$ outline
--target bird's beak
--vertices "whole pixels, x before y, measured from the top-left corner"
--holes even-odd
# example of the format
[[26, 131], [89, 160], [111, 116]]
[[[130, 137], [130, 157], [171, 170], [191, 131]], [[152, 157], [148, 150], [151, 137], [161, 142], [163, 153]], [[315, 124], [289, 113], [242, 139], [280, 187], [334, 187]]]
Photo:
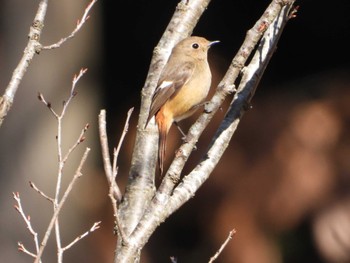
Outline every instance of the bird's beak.
[[219, 40], [217, 40], [209, 42], [208, 46], [211, 47], [211, 46], [220, 42]]

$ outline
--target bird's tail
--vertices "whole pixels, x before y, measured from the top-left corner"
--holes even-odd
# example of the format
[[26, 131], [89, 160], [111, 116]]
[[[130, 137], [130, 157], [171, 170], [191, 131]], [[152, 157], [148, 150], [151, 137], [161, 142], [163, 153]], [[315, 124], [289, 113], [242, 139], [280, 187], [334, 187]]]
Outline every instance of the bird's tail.
[[159, 140], [158, 157], [160, 173], [161, 178], [163, 174], [163, 172], [164, 162], [166, 150], [167, 132], [168, 134], [169, 126], [168, 128], [167, 123], [163, 118], [159, 116], [161, 118], [156, 118], [157, 124], [158, 124], [159, 134]]
[[166, 150], [166, 148], [167, 132], [166, 127], [163, 127], [163, 129], [160, 129], [159, 132], [159, 145], [158, 154], [159, 164], [160, 174], [162, 177], [163, 172], [164, 162]]

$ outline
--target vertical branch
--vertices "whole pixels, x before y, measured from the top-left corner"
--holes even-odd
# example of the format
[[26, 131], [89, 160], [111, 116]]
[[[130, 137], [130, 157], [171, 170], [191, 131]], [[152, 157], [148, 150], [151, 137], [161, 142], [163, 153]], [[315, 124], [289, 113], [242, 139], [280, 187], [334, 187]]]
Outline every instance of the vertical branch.
[[119, 140], [117, 148], [114, 148], [113, 155], [113, 164], [112, 166], [109, 154], [108, 142], [106, 128], [106, 111], [101, 109], [99, 116], [99, 125], [100, 139], [102, 151], [105, 172], [109, 186], [109, 196], [111, 200], [115, 221], [116, 231], [119, 237], [123, 243], [128, 243], [128, 239], [121, 221], [119, 216], [117, 202], [119, 203], [122, 197], [118, 186], [116, 183], [116, 178], [118, 171], [117, 161], [121, 147], [129, 127], [129, 120], [133, 111], [132, 107], [128, 112], [123, 131], [120, 140]]
[[[139, 118], [135, 143], [129, 177], [129, 181], [127, 185], [123, 201], [120, 206], [120, 214], [126, 228], [127, 235], [134, 229], [154, 194], [155, 190], [155, 186], [154, 179], [157, 155], [156, 151], [158, 142], [158, 131], [155, 125], [151, 122], [145, 131], [144, 128], [153, 92], [162, 69], [170, 53], [173, 46], [180, 40], [190, 35], [198, 20], [209, 4], [210, 0], [181, 0], [177, 6], [176, 10], [163, 35], [157, 46], [154, 50], [151, 63], [145, 84], [142, 90], [142, 94]], [[119, 262], [116, 257], [115, 262]]]
[[121, 201], [122, 197], [121, 191], [117, 185], [113, 183], [114, 181], [114, 177], [113, 170], [110, 158], [108, 143], [107, 131], [106, 126], [106, 112], [105, 110], [101, 110], [99, 116], [99, 125], [100, 141], [102, 153], [104, 168], [106, 177], [109, 185], [110, 190], [113, 193], [109, 193], [113, 196], [113, 198], [119, 202]]
[[[54, 211], [56, 211], [60, 198], [60, 189], [62, 185], [63, 168], [64, 168], [66, 158], [63, 157], [62, 150], [62, 123], [68, 106], [72, 99], [76, 96], [77, 92], [75, 90], [77, 83], [80, 79], [87, 71], [87, 69], [81, 69], [78, 75], [75, 75], [72, 81], [71, 91], [67, 101], [63, 101], [63, 107], [62, 111], [60, 115], [55, 115], [58, 123], [57, 128], [57, 141], [58, 163], [58, 170], [56, 186], [56, 190], [54, 200]], [[55, 222], [55, 227], [56, 243], [58, 252], [58, 262], [62, 262], [63, 253], [62, 248], [60, 232], [59, 220], [57, 215]], [[80, 142], [80, 139], [77, 141]]]
[[[57, 137], [56, 135], [57, 143], [58, 163], [57, 180], [56, 185], [55, 196], [53, 199], [53, 205], [54, 215], [50, 224], [44, 238], [42, 245], [38, 254], [38, 259], [39, 259], [49, 237], [53, 226], [54, 226], [55, 230], [56, 242], [58, 254], [58, 262], [62, 262], [63, 258], [63, 251], [61, 241], [60, 231], [59, 220], [58, 216], [60, 208], [63, 204], [66, 198], [71, 189], [69, 189], [71, 185], [69, 185], [66, 191], [64, 196], [60, 200], [60, 190], [62, 186], [63, 169], [66, 162], [71, 153], [76, 149], [79, 144], [85, 140], [84, 135], [90, 125], [86, 124], [75, 144], [69, 149], [65, 155], [63, 155], [62, 144], [62, 123], [69, 105], [72, 100], [77, 94], [76, 90], [76, 86], [81, 77], [87, 72], [87, 69], [81, 69], [78, 75], [76, 75], [73, 77], [71, 89], [67, 101], [63, 101], [63, 108], [60, 114], [57, 114], [55, 110], [52, 107], [51, 103], [47, 102], [43, 95], [39, 93], [38, 99], [46, 105], [57, 120]], [[81, 172], [80, 171], [82, 167], [80, 167], [76, 174], [73, 178], [73, 184], [77, 178], [81, 176]], [[83, 157], [84, 163], [90, 149], [87, 150]]]
[[51, 233], [63, 205], [67, 199], [67, 198], [76, 182], [78, 178], [82, 177], [82, 171], [81, 173], [84, 164], [90, 151], [90, 148], [86, 148], [86, 149], [82, 157], [79, 165], [72, 179], [63, 195], [61, 200], [58, 204], [56, 209], [51, 219], [48, 227], [46, 231], [43, 239], [41, 243], [39, 251], [34, 262], [35, 263], [39, 263], [41, 259], [42, 254], [46, 246]]

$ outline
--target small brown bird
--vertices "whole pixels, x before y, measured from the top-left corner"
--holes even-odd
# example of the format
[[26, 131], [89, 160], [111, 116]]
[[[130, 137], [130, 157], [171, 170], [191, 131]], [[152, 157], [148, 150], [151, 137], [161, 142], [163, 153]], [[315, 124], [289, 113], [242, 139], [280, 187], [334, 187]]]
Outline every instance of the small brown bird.
[[173, 122], [176, 123], [192, 115], [206, 98], [208, 94], [211, 84], [211, 73], [207, 59], [208, 50], [214, 44], [220, 41], [209, 41], [203, 37], [191, 36], [181, 41], [174, 47], [166, 65], [162, 72], [153, 96], [148, 118], [145, 127], [146, 127], [151, 118], [155, 115], [155, 120], [157, 124], [159, 132], [159, 145], [158, 154], [160, 174], [162, 175], [166, 146], [167, 135]]

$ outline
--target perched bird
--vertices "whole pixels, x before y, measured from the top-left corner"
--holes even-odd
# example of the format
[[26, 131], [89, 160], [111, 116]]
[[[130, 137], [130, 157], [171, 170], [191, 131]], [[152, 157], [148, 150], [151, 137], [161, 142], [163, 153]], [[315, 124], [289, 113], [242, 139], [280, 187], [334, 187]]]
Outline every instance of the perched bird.
[[172, 124], [182, 120], [192, 115], [204, 101], [208, 94], [211, 84], [211, 73], [207, 58], [208, 51], [211, 46], [220, 41], [209, 41], [202, 37], [192, 36], [182, 40], [174, 47], [168, 60], [162, 72], [153, 96], [147, 121], [146, 122], [145, 129], [151, 118], [155, 115], [155, 119], [159, 132], [159, 141], [158, 156], [160, 173], [162, 176], [166, 147], [167, 135]]

